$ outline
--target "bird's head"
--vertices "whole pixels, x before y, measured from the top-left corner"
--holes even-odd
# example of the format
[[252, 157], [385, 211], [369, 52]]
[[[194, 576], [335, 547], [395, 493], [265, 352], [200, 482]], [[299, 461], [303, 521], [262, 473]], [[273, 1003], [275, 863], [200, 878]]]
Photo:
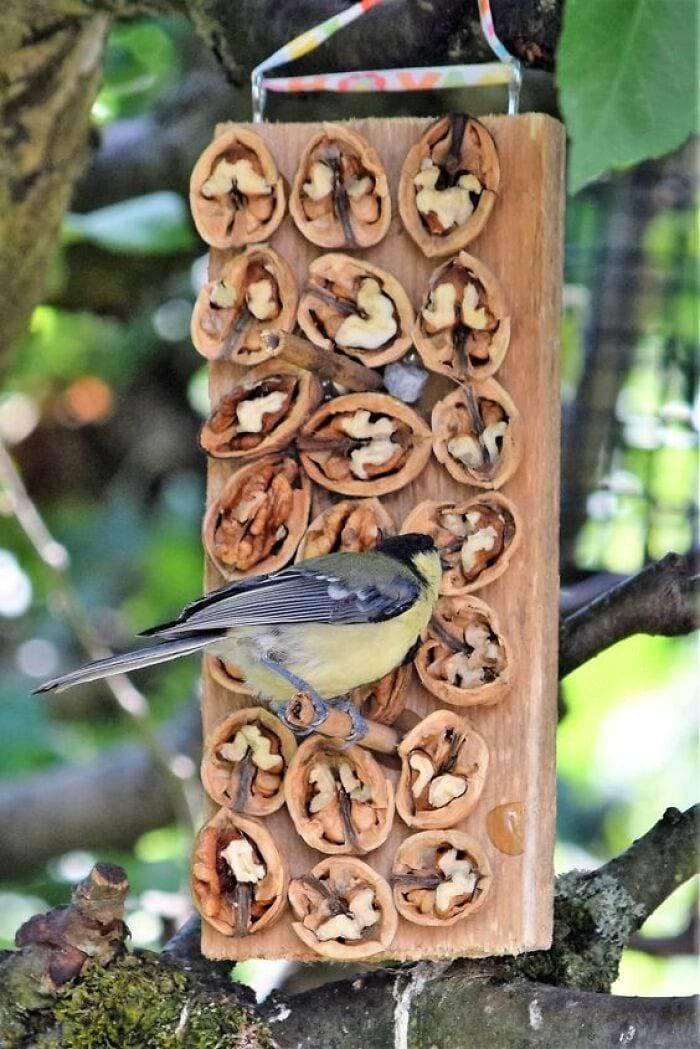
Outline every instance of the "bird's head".
[[419, 578], [430, 594], [434, 602], [437, 600], [442, 574], [442, 568], [439, 554], [432, 538], [428, 535], [420, 533], [409, 533], [386, 538], [377, 549], [397, 561]]

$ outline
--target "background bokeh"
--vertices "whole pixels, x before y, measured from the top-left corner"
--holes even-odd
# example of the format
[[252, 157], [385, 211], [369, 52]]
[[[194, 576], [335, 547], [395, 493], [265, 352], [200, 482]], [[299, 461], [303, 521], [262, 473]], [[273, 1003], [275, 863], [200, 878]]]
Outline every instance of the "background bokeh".
[[[147, 700], [123, 694], [120, 705], [100, 683], [48, 700], [28, 697], [37, 682], [80, 661], [83, 655], [76, 632], [94, 632], [112, 647], [126, 646], [135, 631], [168, 617], [201, 588], [202, 564], [199, 529], [204, 497], [204, 462], [195, 438], [207, 405], [205, 366], [189, 343], [189, 315], [204, 272], [204, 249], [192, 229], [183, 192], [188, 168], [216, 119], [248, 117], [247, 93], [228, 87], [184, 21], [148, 19], [116, 27], [110, 37], [104, 83], [93, 113], [103, 141], [65, 222], [46, 297], [7, 367], [0, 394], [0, 431], [57, 546], [42, 560], [16, 524], [12, 492], [0, 489], [0, 805], [11, 808], [17, 787], [60, 767], [97, 768], [166, 727], [171, 791], [196, 814], [197, 660], [182, 661], [146, 672], [136, 681]], [[697, 544], [698, 404], [696, 386], [698, 246], [693, 151], [689, 148], [593, 185], [568, 201], [563, 336], [562, 584], [565, 609], [574, 583], [600, 588], [599, 573], [622, 577], [671, 549], [683, 552]], [[575, 672], [563, 683], [558, 748], [559, 798], [557, 869], [597, 865], [649, 828], [667, 805], [686, 806], [695, 800], [697, 784], [697, 648], [693, 639], [634, 637]], [[158, 946], [190, 912], [185, 881], [191, 834], [184, 818], [142, 833], [130, 845], [100, 847], [99, 858], [123, 864], [133, 885], [128, 923], [136, 945]], [[685, 994], [694, 989], [690, 931], [697, 889], [684, 885], [650, 920], [634, 948], [626, 950], [616, 991], [627, 994]], [[10, 944], [16, 927], [30, 915], [60, 901], [98, 856], [73, 833], [68, 848], [32, 869], [0, 861], [0, 947]], [[493, 95], [273, 99], [270, 115], [280, 119], [434, 111], [448, 107], [478, 112], [503, 109], [503, 98]], [[556, 101], [549, 76], [528, 75], [523, 106], [555, 111]], [[12, 812], [14, 834], [41, 817], [41, 793]], [[92, 801], [65, 796], [73, 827]], [[268, 969], [252, 962], [243, 974], [263, 985], [272, 978]]]

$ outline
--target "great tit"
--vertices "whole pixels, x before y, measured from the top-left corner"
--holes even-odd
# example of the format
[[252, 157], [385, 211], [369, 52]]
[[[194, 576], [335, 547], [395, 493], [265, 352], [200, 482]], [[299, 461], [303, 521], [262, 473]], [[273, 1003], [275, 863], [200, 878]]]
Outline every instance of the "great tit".
[[344, 696], [353, 689], [377, 680], [413, 656], [437, 600], [442, 569], [439, 556], [431, 537], [421, 534], [408, 534], [387, 538], [373, 550], [362, 553], [337, 553], [311, 559], [273, 573], [232, 582], [187, 605], [177, 620], [153, 628], [140, 635], [156, 638], [154, 646], [106, 658], [40, 685], [36, 693], [60, 691], [73, 685], [139, 669], [203, 649], [240, 668], [247, 684], [263, 699], [277, 706], [288, 701], [297, 691], [307, 690], [317, 703]]

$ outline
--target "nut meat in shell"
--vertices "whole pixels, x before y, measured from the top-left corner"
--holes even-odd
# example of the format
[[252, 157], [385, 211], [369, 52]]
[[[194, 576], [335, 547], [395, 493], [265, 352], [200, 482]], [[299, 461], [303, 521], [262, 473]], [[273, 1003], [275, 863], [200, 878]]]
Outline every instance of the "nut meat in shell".
[[416, 315], [407, 294], [399, 282], [391, 274], [361, 259], [338, 253], [332, 253], [318, 257], [311, 263], [306, 284], [302, 291], [298, 312], [298, 322], [308, 338], [319, 347], [344, 353], [371, 367], [379, 367], [402, 358], [411, 345]]
[[252, 935], [274, 924], [284, 911], [287, 901], [288, 873], [286, 864], [268, 830], [256, 820], [221, 808], [216, 815], [200, 831], [195, 842], [192, 865], [191, 887], [194, 904], [204, 920], [224, 935], [238, 937]]
[[492, 378], [480, 383], [470, 383], [459, 387], [435, 404], [432, 414], [433, 448], [436, 457], [458, 482], [483, 488], [499, 488], [513, 475], [519, 464], [522, 452], [522, 440], [520, 415], [508, 393]]
[[226, 360], [247, 366], [257, 365], [270, 358], [270, 351], [262, 345], [261, 334], [271, 328], [290, 332], [295, 323], [298, 297], [295, 279], [287, 263], [278, 253], [267, 247], [250, 247], [226, 262], [218, 279], [205, 284], [198, 294], [191, 320], [191, 338], [198, 352], [210, 360]]
[[450, 926], [470, 916], [483, 906], [492, 884], [492, 871], [485, 851], [476, 840], [469, 835], [456, 830], [421, 831], [404, 840], [398, 849], [394, 861], [391, 880], [396, 907], [400, 914], [410, 922], [426, 926]]
[[466, 380], [483, 380], [493, 375], [503, 363], [510, 341], [510, 319], [500, 285], [493, 273], [482, 262], [462, 251], [454, 258], [444, 263], [432, 273], [422, 305], [418, 312], [413, 335], [415, 344], [426, 367], [460, 382]]
[[257, 134], [249, 130], [234, 126], [217, 136], [199, 157], [190, 178], [190, 205], [196, 227], [201, 237], [209, 244], [218, 248], [237, 248], [267, 240], [280, 224], [285, 213], [286, 197], [284, 183], [272, 154]]
[[488, 747], [480, 734], [463, 718], [451, 711], [439, 710], [429, 715], [405, 736], [398, 749], [402, 767], [395, 803], [400, 816], [410, 826], [428, 830], [449, 828], [461, 821], [474, 809], [482, 792], [489, 761]]
[[337, 552], [363, 552], [375, 548], [385, 537], [396, 535], [396, 527], [390, 515], [377, 498], [347, 499], [331, 505], [314, 519], [308, 527], [296, 556], [296, 562]]
[[333, 491], [352, 496], [384, 495], [402, 488], [420, 474], [430, 458], [430, 430], [418, 414], [400, 401], [385, 394], [357, 393], [335, 398], [320, 407], [303, 428], [297, 442], [305, 469], [313, 481]]
[[417, 505], [403, 522], [401, 533], [423, 533], [432, 536], [441, 557], [443, 569], [440, 593], [451, 596], [463, 595], [484, 587], [502, 575], [520, 544], [522, 531], [519, 515], [513, 503], [499, 492], [485, 492], [462, 502], [441, 502], [427, 500]]
[[377, 762], [368, 751], [357, 745], [343, 750], [343, 745], [319, 736], [313, 736], [299, 747], [285, 778], [285, 792], [287, 807], [298, 833], [309, 846], [327, 854], [365, 854], [383, 844], [390, 832], [394, 815], [394, 791]]
[[203, 521], [202, 538], [208, 555], [224, 577], [231, 580], [249, 575], [275, 571], [291, 561], [304, 533], [308, 519], [311, 499], [311, 487], [308, 479], [294, 458], [283, 454], [259, 459], [241, 467], [227, 482], [207, 510]]
[[344, 961], [364, 959], [387, 949], [395, 936], [398, 920], [390, 885], [364, 861], [349, 857], [323, 859], [307, 874], [293, 880], [289, 887], [289, 900], [297, 921], [292, 923], [295, 933], [308, 947], [321, 956]]
[[255, 816], [265, 816], [279, 809], [284, 803], [284, 777], [297, 748], [294, 737], [278, 718], [260, 706], [236, 711], [223, 720], [213, 731], [205, 742], [201, 768], [202, 783], [209, 796], [218, 804], [240, 813]]
[[345, 248], [366, 248], [379, 242], [387, 232], [391, 217], [391, 203], [385, 170], [377, 152], [360, 134], [342, 125], [327, 123], [310, 141], [303, 153], [290, 195], [290, 213], [298, 229], [309, 241], [326, 249]]
[[494, 139], [484, 125], [472, 117], [457, 114], [440, 118], [429, 126], [419, 140], [408, 152], [402, 168], [399, 187], [399, 210], [405, 227], [422, 252], [429, 257], [452, 255], [476, 238], [486, 223], [495, 203], [500, 179], [500, 167]]

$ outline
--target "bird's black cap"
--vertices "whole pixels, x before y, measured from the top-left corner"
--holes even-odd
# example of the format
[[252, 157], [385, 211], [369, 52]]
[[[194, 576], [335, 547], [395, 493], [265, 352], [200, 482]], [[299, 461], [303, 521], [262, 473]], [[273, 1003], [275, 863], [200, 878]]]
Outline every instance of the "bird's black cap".
[[425, 580], [414, 564], [414, 559], [417, 554], [435, 552], [436, 548], [433, 540], [430, 535], [419, 533], [410, 533], [385, 538], [376, 548], [378, 552], [392, 557], [408, 567], [425, 583]]

